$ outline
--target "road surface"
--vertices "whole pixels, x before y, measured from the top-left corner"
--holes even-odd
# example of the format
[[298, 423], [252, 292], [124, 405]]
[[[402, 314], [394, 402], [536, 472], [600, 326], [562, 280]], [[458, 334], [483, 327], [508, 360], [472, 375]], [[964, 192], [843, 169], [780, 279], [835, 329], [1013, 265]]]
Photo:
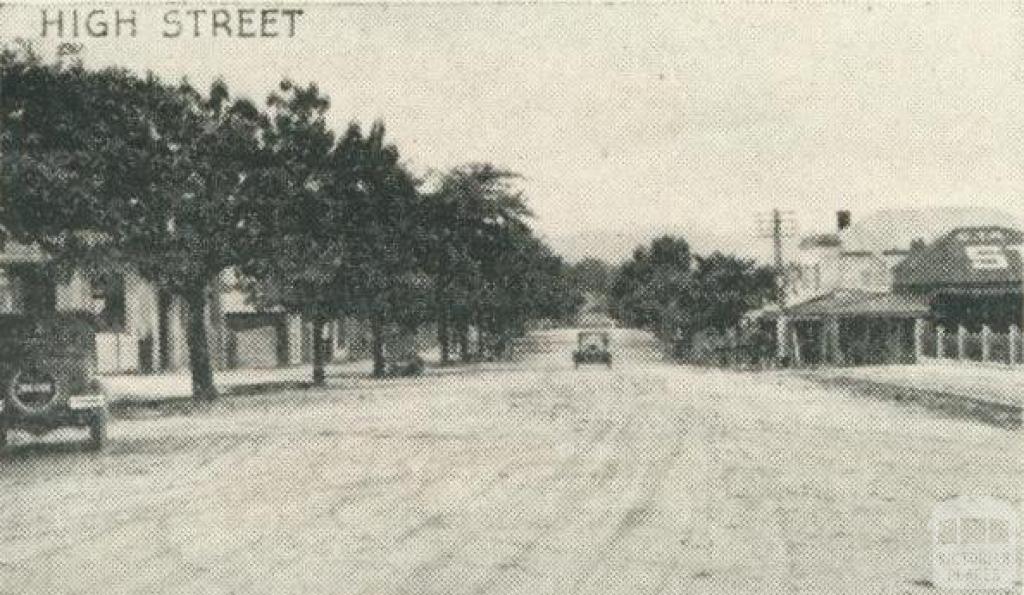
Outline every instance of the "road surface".
[[1021, 505], [1020, 433], [893, 403], [836, 393], [781, 373], [755, 374], [674, 366], [659, 360], [650, 337], [633, 331], [614, 331], [615, 367], [571, 367], [571, 331], [536, 332], [520, 345], [515, 362], [438, 370], [424, 379], [383, 381], [334, 379], [331, 388], [234, 398], [194, 411], [140, 413], [111, 423], [109, 448], [98, 454], [52, 444], [13, 445], [0, 462], [0, 592], [7, 593], [462, 593], [472, 594], [671, 593], [939, 593], [931, 581], [929, 516], [934, 502], [961, 494], [986, 494]]

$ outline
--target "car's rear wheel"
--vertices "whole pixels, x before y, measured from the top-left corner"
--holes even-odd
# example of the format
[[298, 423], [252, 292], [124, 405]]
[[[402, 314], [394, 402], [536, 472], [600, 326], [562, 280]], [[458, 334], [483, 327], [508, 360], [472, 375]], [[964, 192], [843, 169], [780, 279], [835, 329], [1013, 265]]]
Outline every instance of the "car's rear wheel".
[[90, 422], [89, 427], [89, 440], [88, 445], [91, 450], [99, 450], [103, 445], [106, 438], [107, 430], [107, 421], [105, 413], [101, 412], [96, 414]]

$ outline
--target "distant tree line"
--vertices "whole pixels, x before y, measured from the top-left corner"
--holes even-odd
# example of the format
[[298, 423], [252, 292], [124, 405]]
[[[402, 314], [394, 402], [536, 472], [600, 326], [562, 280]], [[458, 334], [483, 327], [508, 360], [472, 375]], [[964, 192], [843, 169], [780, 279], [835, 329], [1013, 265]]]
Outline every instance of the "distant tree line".
[[737, 327], [745, 313], [775, 300], [778, 295], [775, 273], [771, 268], [757, 265], [754, 261], [715, 252], [707, 256], [694, 255], [683, 238], [664, 236], [654, 240], [647, 246], [638, 247], [631, 258], [614, 272], [608, 295], [610, 313], [614, 318], [627, 326], [649, 330], [684, 352], [688, 350], [695, 336], [720, 335]]
[[[154, 285], [182, 299], [187, 306], [186, 330], [194, 396], [205, 400], [216, 396], [204, 321], [211, 288], [225, 269], [238, 270], [254, 302], [303, 314], [313, 325], [313, 381], [324, 382], [324, 325], [341, 316], [357, 317], [369, 323], [375, 374], [385, 373], [383, 335], [386, 324], [413, 330], [426, 323], [435, 323], [443, 359], [476, 357], [485, 349], [498, 354], [534, 318], [571, 319], [583, 300], [564, 263], [530, 229], [525, 198], [514, 188], [515, 174], [488, 164], [471, 164], [445, 172], [430, 190], [404, 166], [397, 146], [388, 142], [381, 121], [366, 130], [354, 123], [338, 134], [327, 125], [329, 102], [315, 84], [300, 86], [284, 80], [263, 105], [232, 96], [226, 84], [217, 80], [205, 94], [183, 80], [177, 84], [115, 68], [92, 70], [73, 59], [44, 62], [27, 47], [0, 51], [0, 225], [18, 240], [43, 246], [60, 264], [95, 271], [129, 267]], [[472, 354], [468, 338], [471, 326], [481, 336]]]

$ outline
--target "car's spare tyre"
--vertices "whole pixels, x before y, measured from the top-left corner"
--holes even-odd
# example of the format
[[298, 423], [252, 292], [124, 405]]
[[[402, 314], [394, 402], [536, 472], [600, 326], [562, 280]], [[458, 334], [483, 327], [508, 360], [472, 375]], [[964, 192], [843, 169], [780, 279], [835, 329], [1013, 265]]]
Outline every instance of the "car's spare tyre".
[[38, 414], [47, 411], [55, 402], [57, 395], [57, 384], [53, 376], [40, 370], [28, 369], [16, 372], [11, 378], [8, 388], [9, 403], [15, 408], [26, 414]]

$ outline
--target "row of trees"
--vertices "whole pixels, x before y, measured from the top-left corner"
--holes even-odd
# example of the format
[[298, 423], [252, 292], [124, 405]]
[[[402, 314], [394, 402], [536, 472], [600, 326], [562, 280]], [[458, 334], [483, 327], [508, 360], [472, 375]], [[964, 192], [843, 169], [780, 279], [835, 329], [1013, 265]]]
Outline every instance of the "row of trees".
[[776, 300], [778, 293], [775, 273], [771, 268], [758, 265], [752, 261], [716, 252], [707, 256], [693, 255], [687, 242], [682, 238], [663, 236], [636, 250], [632, 258], [616, 270], [611, 281], [608, 297], [611, 315], [625, 325], [650, 330], [664, 340], [672, 342], [685, 350], [696, 335], [723, 334], [738, 325], [745, 313]]
[[205, 95], [184, 81], [173, 86], [150, 74], [142, 77], [121, 69], [89, 70], [76, 60], [46, 63], [25, 47], [0, 51], [0, 226], [22, 242], [39, 244], [52, 255], [58, 270], [85, 270], [95, 277], [130, 269], [187, 304], [187, 332], [194, 396], [208, 399], [216, 396], [204, 321], [210, 291], [225, 269], [237, 269], [256, 303], [302, 313], [313, 325], [314, 382], [324, 382], [324, 326], [338, 316], [356, 316], [370, 323], [375, 374], [384, 373], [383, 331], [387, 324], [413, 329], [426, 322], [436, 322], [444, 360], [450, 360], [456, 343], [463, 358], [471, 357], [468, 335], [472, 325], [487, 339], [477, 344], [498, 349], [532, 317], [570, 318], [583, 299], [565, 277], [566, 265], [531, 232], [525, 200], [514, 188], [515, 175], [490, 165], [467, 165], [445, 173], [429, 191], [407, 168], [379, 122], [366, 131], [354, 123], [337, 136], [326, 121], [330, 103], [315, 85], [298, 86], [284, 80], [262, 108], [248, 99], [232, 97], [227, 86], [218, 80]]

